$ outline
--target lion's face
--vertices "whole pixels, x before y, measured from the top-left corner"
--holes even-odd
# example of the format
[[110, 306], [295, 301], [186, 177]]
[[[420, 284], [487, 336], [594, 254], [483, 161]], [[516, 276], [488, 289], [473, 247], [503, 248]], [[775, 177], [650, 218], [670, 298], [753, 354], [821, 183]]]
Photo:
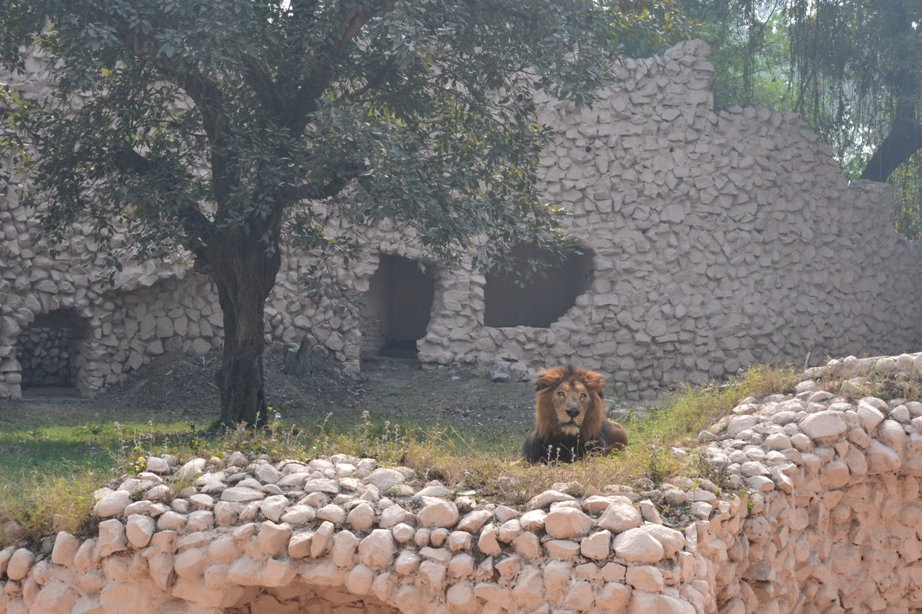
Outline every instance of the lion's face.
[[580, 381], [565, 381], [556, 387], [553, 393], [552, 399], [555, 413], [559, 423], [559, 428], [565, 435], [574, 436], [579, 434], [584, 419], [590, 407], [591, 402], [589, 392], [584, 383]]
[[584, 369], [569, 367], [558, 367], [540, 372], [536, 381], [537, 394], [536, 413], [536, 425], [541, 436], [546, 437], [556, 432], [569, 437], [593, 438], [597, 435], [604, 419], [604, 412], [601, 396], [603, 380], [600, 374]]

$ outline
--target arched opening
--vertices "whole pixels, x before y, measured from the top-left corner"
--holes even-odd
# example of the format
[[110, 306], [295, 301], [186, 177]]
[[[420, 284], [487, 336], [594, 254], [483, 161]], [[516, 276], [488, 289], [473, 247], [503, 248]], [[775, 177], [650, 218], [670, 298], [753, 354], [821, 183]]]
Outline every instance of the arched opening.
[[416, 342], [425, 336], [430, 318], [434, 296], [434, 282], [431, 274], [423, 264], [405, 257], [382, 254], [378, 268], [369, 280], [369, 287], [364, 296], [362, 356], [366, 358], [382, 354], [403, 357], [415, 357], [417, 353]]
[[89, 331], [89, 324], [72, 309], [59, 309], [46, 313], [37, 315], [31, 325], [19, 335], [17, 347], [17, 359], [21, 367], [21, 386], [24, 395], [43, 389], [66, 393], [77, 394], [75, 359], [78, 353], [80, 342], [86, 338]]
[[[524, 326], [540, 328], [547, 328], [573, 307], [578, 296], [588, 291], [592, 284], [594, 270], [591, 250], [584, 249], [573, 250], [563, 259], [555, 263], [549, 251], [530, 244], [519, 244], [512, 248], [511, 255], [517, 260], [513, 270], [508, 273], [493, 271], [487, 274], [484, 295], [485, 309], [483, 325], [493, 327], [505, 327]], [[544, 269], [529, 279], [524, 277], [529, 261], [537, 261], [546, 265]]]

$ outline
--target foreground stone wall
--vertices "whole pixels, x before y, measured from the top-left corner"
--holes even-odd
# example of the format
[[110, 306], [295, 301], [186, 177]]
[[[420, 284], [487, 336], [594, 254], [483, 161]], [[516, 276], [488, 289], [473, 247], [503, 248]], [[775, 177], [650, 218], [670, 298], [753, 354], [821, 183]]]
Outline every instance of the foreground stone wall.
[[[252, 461], [237, 452], [223, 459], [192, 458], [180, 467], [174, 458], [149, 457], [146, 472], [97, 492], [98, 536], [83, 541], [61, 531], [40, 561], [30, 549], [13, 547], [0, 551], [0, 614], [116, 614], [130, 605], [135, 614], [186, 612], [252, 614], [305, 611], [331, 613], [627, 612], [633, 614], [909, 612], [922, 608], [922, 454], [922, 403], [864, 397], [854, 401], [829, 389], [858, 393], [868, 373], [922, 377], [922, 353], [891, 358], [837, 361], [810, 373], [793, 394], [746, 399], [700, 440], [711, 440], [701, 453], [722, 472], [723, 492], [709, 480], [680, 478], [643, 494], [624, 487], [588, 488], [580, 499], [567, 493], [567, 484], [534, 497], [523, 511], [479, 500], [475, 491], [453, 492], [435, 481], [423, 485], [411, 469], [378, 467], [374, 460], [337, 456], [305, 463]], [[171, 483], [194, 484], [175, 492]]]
[[[485, 277], [468, 269], [436, 272], [435, 295], [425, 336], [418, 341], [419, 357], [424, 364], [519, 362], [520, 372], [562, 361], [604, 371], [628, 397], [652, 398], [664, 385], [723, 377], [748, 364], [867, 352], [893, 354], [916, 349], [922, 341], [922, 313], [914, 303], [922, 288], [922, 245], [900, 239], [889, 226], [890, 194], [885, 184], [848, 183], [826, 148], [798, 117], [765, 109], [714, 110], [710, 87], [713, 70], [705, 43], [689, 40], [658, 56], [614, 67], [620, 82], [601, 93], [593, 108], [577, 111], [565, 102], [541, 100], [539, 119], [558, 131], [542, 157], [540, 179], [545, 199], [571, 213], [564, 227], [593, 257], [592, 285], [564, 315], [546, 328], [484, 326]], [[79, 224], [58, 258], [49, 258], [35, 221], [42, 208], [23, 208], [12, 189], [0, 201], [0, 227], [6, 240], [0, 244], [0, 396], [20, 396], [21, 370], [15, 356], [18, 335], [40, 314], [62, 307], [73, 308], [92, 326], [73, 368], [78, 385], [88, 393], [119, 381], [161, 351], [203, 351], [221, 346], [221, 319], [211, 284], [182, 265], [157, 266], [127, 263], [112, 289], [95, 269], [84, 270], [81, 258], [94, 253], [96, 246]], [[329, 303], [308, 301], [300, 284], [312, 262], [310, 255], [288, 251], [266, 310], [267, 340], [309, 343], [355, 370], [360, 369], [362, 319], [343, 315]], [[428, 261], [412, 235], [385, 221], [375, 228], [349, 229], [332, 223], [331, 233], [356, 233], [366, 257], [355, 263], [330, 262], [332, 273], [349, 289], [364, 293], [383, 253]], [[30, 58], [30, 73], [7, 78], [27, 98], [47, 92], [38, 58]]]

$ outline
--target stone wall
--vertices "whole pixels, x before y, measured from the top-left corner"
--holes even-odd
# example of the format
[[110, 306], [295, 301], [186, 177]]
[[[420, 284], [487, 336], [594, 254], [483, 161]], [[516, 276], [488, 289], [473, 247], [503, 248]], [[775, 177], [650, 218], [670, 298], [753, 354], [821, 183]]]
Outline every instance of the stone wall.
[[[813, 372], [789, 395], [745, 399], [701, 440], [711, 440], [701, 452], [722, 474], [723, 491], [706, 479], [676, 478], [642, 494], [625, 487], [587, 488], [579, 499], [567, 493], [567, 484], [534, 497], [523, 510], [482, 501], [474, 491], [455, 492], [434, 481], [424, 485], [410, 469], [379, 467], [374, 460], [339, 456], [307, 462], [251, 460], [236, 452], [223, 459], [192, 458], [181, 466], [172, 458], [150, 457], [145, 471], [97, 492], [98, 535], [83, 540], [61, 531], [42, 555], [14, 545], [0, 552], [0, 614], [121, 614], [129, 602], [135, 614], [199, 613], [260, 614], [307, 611], [328, 614], [626, 612], [633, 614], [741, 614], [877, 612], [906, 613], [922, 609], [922, 403], [865, 397], [855, 400], [836, 391], [858, 392], [862, 371], [922, 377], [922, 354], [859, 361], [853, 358]], [[191, 484], [176, 492], [171, 484]]]
[[[922, 342], [922, 312], [914, 303], [922, 288], [920, 243], [901, 240], [889, 226], [890, 194], [885, 184], [848, 183], [826, 148], [798, 117], [765, 109], [714, 110], [707, 45], [690, 40], [650, 59], [629, 60], [614, 69], [621, 81], [601, 92], [593, 108], [577, 111], [565, 102], [541, 100], [540, 119], [558, 131], [542, 157], [540, 179], [545, 199], [570, 211], [565, 228], [593, 258], [591, 286], [563, 316], [546, 328], [484, 326], [486, 277], [469, 269], [435, 271], [435, 296], [425, 334], [416, 344], [423, 364], [521, 362], [526, 369], [567, 361], [603, 371], [629, 397], [652, 398], [663, 386], [723, 377], [746, 365], [866, 352], [886, 354], [916, 350]], [[92, 324], [84, 365], [74, 369], [77, 383], [89, 392], [120, 381], [159, 351], [203, 351], [221, 346], [221, 319], [211, 285], [179, 263], [160, 266], [128, 264], [111, 289], [94, 269], [84, 270], [80, 257], [94, 253], [95, 244], [78, 225], [59, 258], [51, 259], [36, 226], [36, 212], [22, 207], [12, 190], [0, 199], [0, 224], [6, 240], [0, 246], [0, 396], [20, 396], [21, 373], [15, 357], [17, 339], [37, 315], [60, 306], [71, 306]], [[309, 343], [353, 369], [360, 369], [362, 320], [306, 298], [300, 284], [311, 263], [310, 255], [288, 251], [266, 309], [268, 340]], [[386, 221], [374, 228], [350, 229], [332, 225], [331, 232], [356, 232], [366, 256], [349, 266], [332, 260], [331, 271], [348, 289], [365, 293], [383, 254], [429, 260], [412, 235]], [[47, 91], [36, 59], [27, 75], [11, 75], [8, 80], [26, 98]]]
[[72, 331], [66, 329], [33, 327], [19, 335], [17, 359], [20, 363], [23, 386], [72, 386], [71, 362], [72, 346], [74, 341]]

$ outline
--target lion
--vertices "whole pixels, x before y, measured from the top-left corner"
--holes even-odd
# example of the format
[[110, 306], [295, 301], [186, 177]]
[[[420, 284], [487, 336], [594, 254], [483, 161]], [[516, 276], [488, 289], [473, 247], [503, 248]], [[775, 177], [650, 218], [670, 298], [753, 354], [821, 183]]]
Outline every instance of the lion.
[[528, 435], [523, 448], [523, 456], [527, 462], [574, 462], [593, 452], [609, 453], [613, 449], [623, 449], [627, 444], [627, 434], [620, 424], [606, 418], [602, 397], [603, 377], [594, 371], [569, 366], [546, 369], [537, 374], [536, 384], [535, 425]]

